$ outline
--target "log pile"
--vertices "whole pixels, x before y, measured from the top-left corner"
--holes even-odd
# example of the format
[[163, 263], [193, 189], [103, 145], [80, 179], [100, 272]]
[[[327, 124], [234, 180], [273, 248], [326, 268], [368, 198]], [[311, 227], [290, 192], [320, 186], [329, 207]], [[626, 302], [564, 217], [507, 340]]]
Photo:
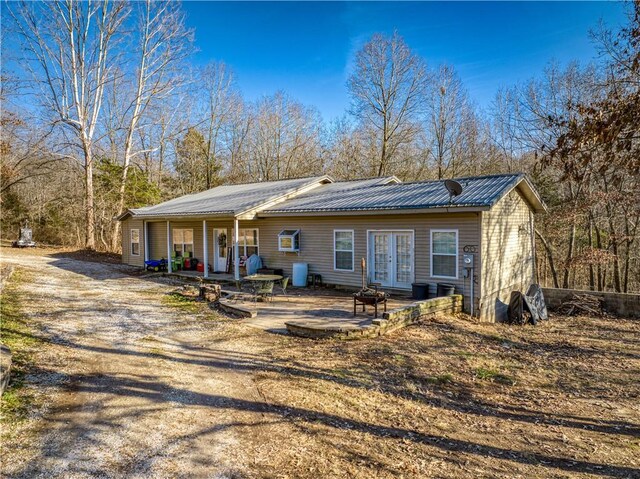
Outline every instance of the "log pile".
[[563, 315], [572, 316], [582, 315], [603, 316], [606, 314], [603, 308], [602, 299], [596, 296], [588, 294], [572, 294], [570, 298], [564, 301], [556, 308], [556, 312]]

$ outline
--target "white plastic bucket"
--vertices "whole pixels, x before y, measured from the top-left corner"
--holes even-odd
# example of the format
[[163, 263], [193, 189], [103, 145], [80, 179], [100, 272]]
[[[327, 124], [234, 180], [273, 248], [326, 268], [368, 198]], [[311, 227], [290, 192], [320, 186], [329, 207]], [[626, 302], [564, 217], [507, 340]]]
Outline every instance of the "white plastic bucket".
[[293, 287], [306, 287], [307, 285], [308, 263], [294, 263], [293, 265], [292, 282]]

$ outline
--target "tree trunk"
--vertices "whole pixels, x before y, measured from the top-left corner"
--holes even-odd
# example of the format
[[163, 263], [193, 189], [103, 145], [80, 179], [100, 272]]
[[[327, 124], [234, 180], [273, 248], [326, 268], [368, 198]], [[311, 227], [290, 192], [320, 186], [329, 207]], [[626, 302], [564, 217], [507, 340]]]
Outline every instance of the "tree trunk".
[[558, 275], [554, 263], [553, 256], [553, 252], [549, 244], [539, 231], [536, 228], [535, 233], [541, 241], [545, 249], [549, 263], [549, 268], [551, 271], [553, 282], [555, 288], [559, 288]]
[[[591, 210], [589, 214], [588, 233], [588, 244], [591, 251], [593, 250], [593, 218]], [[593, 264], [591, 260], [589, 263], [589, 287], [591, 291], [595, 291], [595, 274]]]
[[95, 222], [94, 199], [93, 176], [93, 172], [92, 155], [90, 146], [86, 146], [84, 151], [85, 157], [85, 230], [85, 248], [91, 250], [95, 250]]
[[567, 255], [565, 261], [564, 271], [563, 276], [563, 288], [569, 288], [569, 284], [570, 264], [573, 256], [573, 252], [575, 245], [575, 238], [576, 230], [575, 219], [573, 218], [569, 236]]

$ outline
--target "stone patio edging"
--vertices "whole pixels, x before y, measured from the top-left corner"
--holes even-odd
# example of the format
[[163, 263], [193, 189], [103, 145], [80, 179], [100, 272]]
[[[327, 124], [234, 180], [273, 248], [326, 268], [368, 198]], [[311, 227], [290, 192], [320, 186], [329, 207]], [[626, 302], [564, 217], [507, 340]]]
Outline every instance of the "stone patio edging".
[[451, 296], [435, 298], [420, 301], [398, 308], [383, 313], [382, 319], [374, 319], [371, 323], [360, 326], [349, 324], [342, 326], [323, 325], [315, 323], [291, 321], [284, 324], [291, 335], [316, 339], [325, 339], [329, 338], [343, 340], [359, 339], [376, 337], [417, 322], [437, 314], [450, 314], [462, 312], [463, 300], [463, 295], [451, 295]]

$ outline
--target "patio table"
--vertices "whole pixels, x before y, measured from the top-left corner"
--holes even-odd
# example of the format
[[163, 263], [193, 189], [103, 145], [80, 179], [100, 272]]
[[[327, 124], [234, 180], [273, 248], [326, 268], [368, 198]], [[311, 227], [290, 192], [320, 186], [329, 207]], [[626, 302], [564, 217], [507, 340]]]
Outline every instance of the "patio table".
[[[244, 277], [243, 279], [250, 282], [254, 284], [259, 283], [264, 283], [265, 288], [269, 288], [269, 283], [271, 283], [271, 288], [275, 282], [283, 279], [283, 276], [279, 275], [265, 274], [254, 274], [250, 275]], [[258, 294], [254, 292], [254, 300], [257, 300]], [[254, 289], [258, 289], [256, 286]]]

